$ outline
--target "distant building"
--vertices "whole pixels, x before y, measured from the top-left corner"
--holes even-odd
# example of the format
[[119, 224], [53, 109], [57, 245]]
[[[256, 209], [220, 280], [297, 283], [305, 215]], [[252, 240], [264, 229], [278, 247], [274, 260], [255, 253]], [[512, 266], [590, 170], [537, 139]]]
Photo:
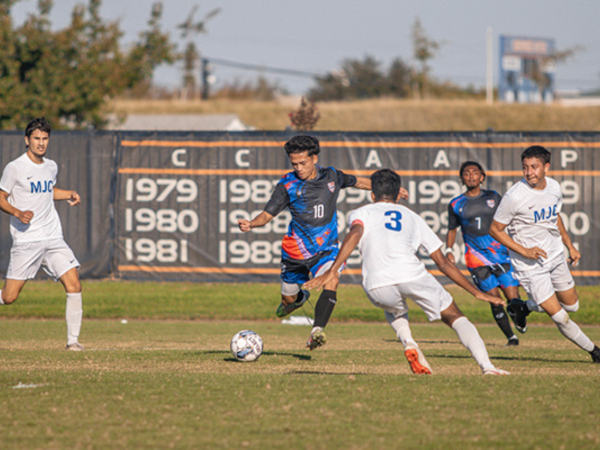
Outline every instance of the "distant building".
[[[500, 36], [499, 65], [499, 99], [508, 103], [538, 103], [543, 102], [550, 103], [554, 101], [556, 63], [550, 59], [556, 50], [553, 39], [506, 36]], [[534, 80], [534, 74], [540, 75], [541, 82]]]
[[231, 114], [209, 115], [192, 114], [182, 115], [178, 114], [150, 115], [129, 114], [122, 124], [118, 124], [116, 118], [110, 121], [112, 124], [107, 129], [120, 130], [161, 131], [245, 131], [255, 129], [244, 124], [237, 115]]

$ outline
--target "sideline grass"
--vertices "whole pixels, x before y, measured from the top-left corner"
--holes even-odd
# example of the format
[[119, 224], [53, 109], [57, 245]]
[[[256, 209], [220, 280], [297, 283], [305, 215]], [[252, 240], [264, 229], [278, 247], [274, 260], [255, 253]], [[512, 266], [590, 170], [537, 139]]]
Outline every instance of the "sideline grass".
[[[105, 280], [97, 281], [84, 280], [84, 318], [112, 319], [117, 318], [189, 319], [234, 320], [275, 320], [274, 311], [279, 303], [280, 284], [232, 284], [147, 282], [143, 283]], [[61, 285], [50, 281], [31, 281], [26, 284], [17, 302], [7, 307], [0, 307], [0, 318], [64, 318], [65, 295]], [[385, 320], [382, 311], [372, 306], [360, 286], [342, 284], [339, 289], [339, 300], [331, 321], [362, 321], [381, 322]], [[595, 325], [600, 324], [600, 286], [577, 286], [581, 308], [574, 317], [579, 324]], [[494, 323], [489, 305], [479, 301], [455, 286], [448, 286], [449, 290], [464, 313], [475, 323]], [[411, 305], [411, 322], [427, 322], [426, 317], [418, 307]], [[531, 314], [528, 321], [533, 324], [552, 324], [545, 314]], [[311, 300], [314, 304], [319, 294], [314, 292]], [[312, 316], [312, 309], [308, 305], [306, 312]]]
[[[329, 344], [311, 353], [302, 348], [310, 328], [286, 326], [266, 321], [172, 321], [130, 320], [126, 325], [117, 320], [85, 320], [81, 339], [89, 350], [82, 353], [63, 352], [64, 324], [61, 320], [7, 319], [0, 322], [0, 435], [2, 450], [83, 448], [100, 449], [164, 448], [283, 449], [422, 449], [455, 448], [467, 449], [564, 448], [593, 449], [600, 447], [598, 365], [591, 364], [589, 356], [561, 337], [554, 327], [532, 326], [517, 348], [505, 348], [494, 325], [478, 326], [494, 362], [514, 374], [507, 377], [484, 377], [451, 330], [441, 324], [413, 325], [413, 332], [432, 365], [434, 376], [413, 376], [388, 325], [335, 323], [328, 326]], [[265, 354], [255, 363], [237, 363], [228, 352], [229, 337], [242, 328], [255, 329], [265, 340]], [[584, 329], [594, 341], [600, 341], [599, 327], [588, 327]]]

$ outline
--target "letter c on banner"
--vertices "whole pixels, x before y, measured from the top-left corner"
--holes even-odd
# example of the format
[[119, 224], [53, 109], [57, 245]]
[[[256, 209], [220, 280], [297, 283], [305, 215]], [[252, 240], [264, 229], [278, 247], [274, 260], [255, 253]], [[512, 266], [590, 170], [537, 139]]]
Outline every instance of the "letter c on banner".
[[244, 160], [243, 156], [251, 154], [249, 149], [241, 149], [236, 152], [235, 157], [235, 162], [238, 167], [249, 167], [250, 163], [249, 162]]
[[172, 162], [174, 166], [181, 167], [186, 166], [186, 162], [179, 159], [179, 155], [183, 155], [185, 156], [187, 152], [187, 150], [183, 148], [179, 149], [177, 149], [172, 152], [172, 157], [171, 155]]

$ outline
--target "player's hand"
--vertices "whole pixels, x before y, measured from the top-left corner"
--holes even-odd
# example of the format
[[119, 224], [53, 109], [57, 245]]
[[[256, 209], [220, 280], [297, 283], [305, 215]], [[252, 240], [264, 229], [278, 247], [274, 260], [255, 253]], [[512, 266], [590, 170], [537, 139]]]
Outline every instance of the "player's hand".
[[71, 191], [71, 195], [69, 199], [67, 199], [67, 203], [71, 206], [74, 206], [79, 204], [80, 202], [81, 204], [81, 198], [79, 194], [75, 191]]
[[400, 188], [399, 195], [401, 199], [405, 200], [409, 198], [409, 194], [407, 190], [405, 188], [401, 187]]
[[31, 220], [33, 218], [34, 214], [32, 211], [28, 210], [26, 211], [18, 211], [14, 213], [15, 217], [23, 223], [28, 224]]
[[542, 249], [538, 247], [534, 247], [532, 248], [526, 248], [522, 255], [523, 256], [529, 259], [533, 259], [536, 260], [540, 258], [547, 258], [547, 256], [546, 252]]
[[251, 230], [250, 221], [245, 219], [241, 219], [239, 220], [238, 221], [238, 225], [239, 229], [243, 232], [247, 232]]
[[581, 255], [579, 251], [573, 246], [569, 249], [569, 256], [568, 261], [571, 265], [573, 267], [577, 266], [581, 258]]
[[451, 263], [456, 264], [456, 261], [454, 256], [452, 252], [448, 252], [446, 255], [447, 258]]
[[502, 298], [490, 295], [486, 293], [482, 292], [475, 297], [478, 299], [495, 305], [499, 305], [506, 306], [506, 302]]
[[321, 275], [310, 280], [303, 285], [303, 287], [310, 290], [315, 289], [319, 290], [327, 283], [335, 278], [339, 278], [339, 272], [335, 271], [334, 273], [331, 269]]

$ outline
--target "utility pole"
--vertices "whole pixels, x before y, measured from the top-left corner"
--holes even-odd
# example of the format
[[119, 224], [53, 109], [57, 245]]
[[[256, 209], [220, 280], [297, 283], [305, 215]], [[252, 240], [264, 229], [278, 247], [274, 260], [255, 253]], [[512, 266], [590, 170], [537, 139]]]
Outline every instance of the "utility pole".
[[493, 31], [492, 27], [488, 26], [487, 29], [487, 65], [486, 98], [486, 104], [493, 104], [494, 100], [493, 87]]
[[206, 58], [201, 58], [201, 73], [202, 87], [201, 96], [202, 100], [208, 100], [210, 93], [210, 82], [209, 84], [210, 69], [209, 60]]

